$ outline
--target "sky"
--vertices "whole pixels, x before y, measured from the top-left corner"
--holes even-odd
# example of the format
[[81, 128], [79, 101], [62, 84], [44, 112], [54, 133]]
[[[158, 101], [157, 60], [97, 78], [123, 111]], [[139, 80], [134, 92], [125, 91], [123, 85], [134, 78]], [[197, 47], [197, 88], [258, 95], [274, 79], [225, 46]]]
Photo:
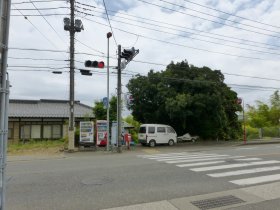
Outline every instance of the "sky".
[[[75, 67], [85, 69], [84, 60], [91, 60], [104, 61], [107, 65], [107, 32], [112, 32], [114, 36], [109, 39], [110, 67], [110, 95], [115, 95], [117, 84], [116, 78], [117, 54], [117, 45], [121, 45], [123, 49], [139, 48], [139, 54], [125, 68], [122, 73], [122, 90], [124, 94], [128, 91], [125, 86], [135, 73], [146, 75], [150, 70], [161, 71], [172, 61], [177, 62], [187, 60], [189, 64], [200, 67], [207, 66], [214, 70], [220, 70], [225, 76], [225, 82], [243, 99], [245, 104], [253, 104], [257, 100], [267, 103], [274, 90], [280, 89], [279, 53], [280, 45], [280, 1], [272, 0], [128, 0], [76, 0], [75, 7], [75, 18], [83, 21], [84, 30], [75, 34]], [[68, 1], [60, 0], [13, 0], [11, 10], [8, 69], [11, 86], [10, 99], [54, 99], [69, 100], [69, 31], [64, 30], [63, 17], [69, 17], [70, 5]], [[92, 76], [83, 76], [77, 69], [75, 75], [75, 99], [93, 107], [94, 101], [100, 101], [107, 93], [107, 83], [106, 68], [102, 69], [86, 68], [94, 71]], [[111, 27], [108, 23], [104, 3], [105, 3]], [[63, 74], [53, 74], [52, 71], [63, 71]]]

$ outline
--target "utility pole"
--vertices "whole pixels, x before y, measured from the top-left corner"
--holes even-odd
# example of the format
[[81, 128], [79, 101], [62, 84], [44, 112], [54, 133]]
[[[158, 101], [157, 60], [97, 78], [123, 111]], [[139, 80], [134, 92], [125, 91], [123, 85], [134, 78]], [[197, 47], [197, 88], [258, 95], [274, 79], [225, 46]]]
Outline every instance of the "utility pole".
[[122, 130], [122, 122], [121, 113], [122, 109], [121, 104], [122, 104], [121, 95], [122, 90], [121, 89], [121, 45], [118, 45], [118, 59], [117, 82], [117, 103], [118, 101], [117, 108], [117, 128], [118, 152], [121, 153], [122, 151], [122, 138], [121, 134]]
[[6, 181], [5, 176], [6, 178], [6, 154], [7, 150], [8, 128], [8, 116], [9, 94], [9, 82], [7, 78], [7, 69], [8, 47], [9, 34], [10, 14], [11, 0], [2, 0], [0, 3], [0, 15], [1, 19], [0, 26], [0, 47], [1, 51], [0, 58], [0, 87], [0, 148], [0, 172], [1, 170], [0, 177], [0, 191], [1, 195], [0, 206], [0, 210], [4, 210], [5, 206], [5, 201]]
[[74, 71], [75, 66], [74, 59], [74, 52], [75, 48], [74, 43], [75, 34], [74, 19], [74, 0], [70, 0], [70, 10], [71, 8], [70, 15], [71, 15], [70, 20], [70, 30], [69, 28], [70, 34], [70, 95], [69, 99], [70, 107], [69, 126], [68, 135], [68, 149], [69, 151], [73, 151], [75, 147], [74, 140], [75, 136], [74, 123], [75, 122], [74, 117]]

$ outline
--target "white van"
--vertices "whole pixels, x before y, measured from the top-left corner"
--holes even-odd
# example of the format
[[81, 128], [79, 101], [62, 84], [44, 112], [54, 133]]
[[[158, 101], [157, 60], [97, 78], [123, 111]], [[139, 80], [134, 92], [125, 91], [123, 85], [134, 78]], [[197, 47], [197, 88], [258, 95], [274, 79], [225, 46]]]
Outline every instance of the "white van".
[[147, 145], [147, 144], [151, 147], [157, 146], [155, 145], [157, 144], [167, 144], [171, 146], [173, 146], [176, 142], [177, 144], [177, 135], [175, 131], [171, 126], [159, 124], [144, 124], [140, 126], [140, 127], [138, 135], [139, 142], [143, 145]]

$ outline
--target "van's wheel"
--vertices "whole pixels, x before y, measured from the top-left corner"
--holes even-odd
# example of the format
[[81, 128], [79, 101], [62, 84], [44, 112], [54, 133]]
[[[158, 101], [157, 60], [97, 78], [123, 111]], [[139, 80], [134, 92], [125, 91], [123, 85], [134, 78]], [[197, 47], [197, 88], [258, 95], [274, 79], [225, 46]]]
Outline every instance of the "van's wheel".
[[168, 141], [168, 145], [171, 146], [175, 145], [174, 144], [174, 139], [173, 141], [172, 139]]
[[152, 139], [149, 143], [150, 148], [151, 147], [155, 147], [156, 146], [156, 142], [153, 140]]

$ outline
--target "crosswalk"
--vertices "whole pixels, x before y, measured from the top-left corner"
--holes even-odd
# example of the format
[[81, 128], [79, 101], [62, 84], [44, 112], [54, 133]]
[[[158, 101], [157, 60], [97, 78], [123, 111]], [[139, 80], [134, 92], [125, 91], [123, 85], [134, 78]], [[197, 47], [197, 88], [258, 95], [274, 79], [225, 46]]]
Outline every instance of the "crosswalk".
[[[262, 158], [241, 156], [234, 156], [230, 155], [222, 154], [196, 152], [181, 152], [179, 153], [172, 153], [149, 155], [139, 155], [139, 157], [162, 163], [172, 164], [180, 168], [186, 168], [191, 171], [199, 173], [206, 173], [207, 176], [215, 178], [228, 178], [234, 180], [227, 180], [231, 183], [242, 186], [265, 183], [267, 182], [278, 181], [280, 180], [280, 160], [263, 160]], [[235, 178], [239, 176], [247, 176], [249, 177], [237, 179]], [[272, 174], [267, 174], [268, 173], [274, 173]]]

